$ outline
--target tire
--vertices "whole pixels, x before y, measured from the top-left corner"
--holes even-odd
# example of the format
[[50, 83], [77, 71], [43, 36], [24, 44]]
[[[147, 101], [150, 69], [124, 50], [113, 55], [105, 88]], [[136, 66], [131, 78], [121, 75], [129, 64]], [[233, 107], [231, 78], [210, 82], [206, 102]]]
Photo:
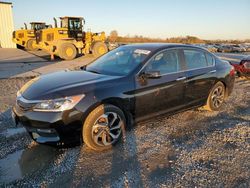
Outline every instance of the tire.
[[236, 75], [240, 78], [241, 76], [242, 78], [242, 74], [241, 73], [237, 71]]
[[108, 48], [106, 44], [102, 42], [95, 42], [92, 47], [92, 55], [93, 53], [94, 57], [98, 57], [108, 52]]
[[218, 111], [221, 107], [224, 101], [225, 97], [225, 87], [223, 83], [221, 82], [217, 82], [213, 87], [211, 90], [207, 99], [206, 106], [205, 104], [204, 109], [208, 110], [209, 111]]
[[17, 45], [17, 49], [24, 49], [24, 46], [22, 46], [18, 44]]
[[39, 50], [39, 49], [33, 46], [36, 42], [36, 40], [35, 39], [32, 39], [28, 40], [26, 45], [26, 49], [30, 51], [35, 51]]
[[[126, 124], [126, 120], [124, 114], [121, 109], [113, 105], [105, 104], [103, 104], [94, 109], [87, 117], [83, 125], [82, 132], [83, 140], [86, 145], [90, 148], [94, 150], [99, 151], [110, 149], [121, 139], [122, 135], [122, 133], [125, 129]], [[117, 116], [114, 115], [116, 114]]]
[[59, 52], [59, 57], [62, 59], [66, 60], [70, 60], [74, 59], [77, 55], [77, 50], [75, 46], [73, 44], [69, 43], [65, 43], [61, 44], [58, 50]]

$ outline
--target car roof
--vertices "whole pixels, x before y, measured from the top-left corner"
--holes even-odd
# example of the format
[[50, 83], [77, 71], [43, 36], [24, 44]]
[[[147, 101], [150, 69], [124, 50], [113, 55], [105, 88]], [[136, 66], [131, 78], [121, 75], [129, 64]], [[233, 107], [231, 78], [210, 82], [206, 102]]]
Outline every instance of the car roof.
[[193, 48], [198, 49], [203, 49], [203, 50], [205, 49], [197, 46], [185, 44], [173, 43], [136, 43], [134, 44], [128, 44], [125, 46], [130, 46], [135, 48], [148, 50], [151, 51], [158, 51], [166, 48], [183, 47]]

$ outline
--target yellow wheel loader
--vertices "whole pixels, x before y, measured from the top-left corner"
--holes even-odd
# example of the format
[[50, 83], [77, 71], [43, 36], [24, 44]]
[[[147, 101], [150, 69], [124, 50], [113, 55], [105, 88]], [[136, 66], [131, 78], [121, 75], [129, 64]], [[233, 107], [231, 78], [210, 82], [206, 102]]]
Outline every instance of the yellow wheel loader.
[[34, 51], [39, 49], [36, 46], [36, 44], [35, 33], [40, 30], [43, 29], [50, 27], [43, 22], [32, 22], [30, 23], [31, 27], [30, 29], [27, 28], [27, 24], [25, 23], [24, 22], [25, 28], [23, 29], [14, 31], [12, 39], [14, 43], [15, 43], [19, 46], [26, 48], [28, 50]]
[[93, 33], [89, 31], [83, 31], [83, 27], [85, 20], [81, 17], [60, 17], [60, 27], [57, 26], [57, 22], [54, 17], [55, 23], [55, 27], [46, 29], [40, 30], [36, 33], [36, 37], [37, 47], [46, 51], [51, 54], [52, 58], [55, 55], [60, 57], [61, 59], [70, 60], [74, 59], [78, 54], [82, 55], [83, 54], [87, 54], [91, 53], [97, 57], [107, 52], [108, 49], [105, 43], [106, 37], [104, 32], [98, 33]]

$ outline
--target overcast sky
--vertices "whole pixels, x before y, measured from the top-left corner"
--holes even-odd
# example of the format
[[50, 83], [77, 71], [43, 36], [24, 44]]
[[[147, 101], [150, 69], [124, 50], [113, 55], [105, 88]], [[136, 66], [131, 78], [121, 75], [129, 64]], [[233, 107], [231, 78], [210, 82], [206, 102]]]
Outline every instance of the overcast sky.
[[53, 25], [53, 17], [68, 16], [81, 16], [85, 18], [86, 22], [85, 29], [90, 29], [94, 32], [105, 31], [108, 35], [111, 30], [117, 30], [119, 35], [142, 35], [147, 37], [164, 38], [191, 35], [199, 37], [203, 39], [250, 39], [250, 0], [86, 0], [13, 0], [14, 23], [16, 29], [23, 27], [24, 22], [28, 23], [32, 21], [44, 21]]

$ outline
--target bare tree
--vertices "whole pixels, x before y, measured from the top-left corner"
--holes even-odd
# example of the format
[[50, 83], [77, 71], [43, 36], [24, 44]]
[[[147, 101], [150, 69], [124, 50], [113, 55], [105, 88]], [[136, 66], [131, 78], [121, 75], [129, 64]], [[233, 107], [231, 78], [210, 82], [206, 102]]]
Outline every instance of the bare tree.
[[113, 30], [110, 32], [109, 41], [112, 43], [116, 42], [116, 41], [118, 37], [118, 32], [115, 30]]

